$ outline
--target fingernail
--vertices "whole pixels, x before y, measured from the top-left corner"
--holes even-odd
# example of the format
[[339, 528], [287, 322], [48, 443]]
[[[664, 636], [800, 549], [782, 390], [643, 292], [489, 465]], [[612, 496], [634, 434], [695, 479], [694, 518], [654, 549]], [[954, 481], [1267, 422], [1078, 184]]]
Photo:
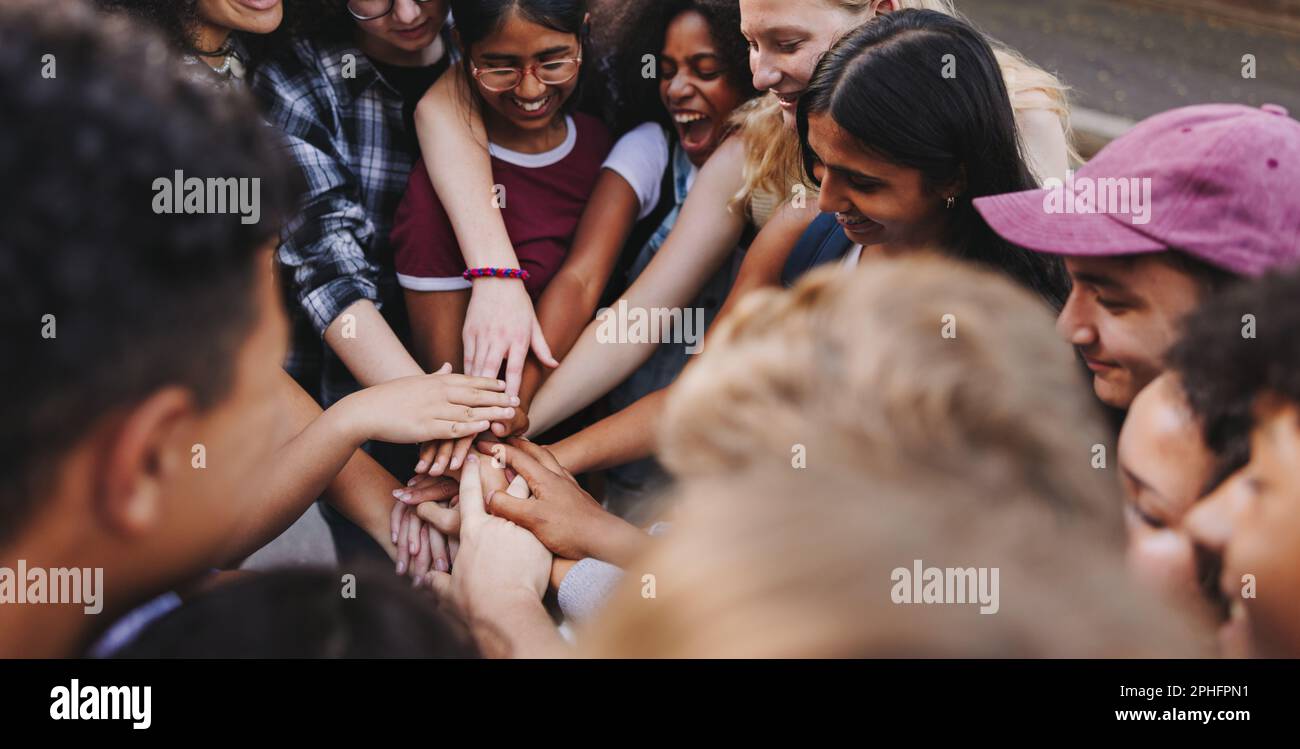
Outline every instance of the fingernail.
[[398, 575], [404, 574], [406, 570], [406, 563], [403, 561], [398, 561], [396, 571]]
[[392, 494], [395, 498], [399, 498], [403, 495], [403, 491], [399, 489], [392, 490]]
[[472, 463], [476, 463], [478, 462], [477, 457], [473, 454], [472, 453], [467, 458], [468, 462]]
[[510, 401], [512, 406], [519, 406], [520, 404], [520, 399], [517, 397], [511, 397], [511, 401]]
[[398, 535], [395, 531], [392, 534], [392, 543], [396, 544], [397, 542]]
[[412, 578], [412, 588], [416, 588], [420, 587], [421, 582], [421, 578], [417, 576]]
[[444, 558], [438, 558], [435, 562], [435, 569], [442, 572], [446, 572], [448, 569], [448, 564]]
[[402, 492], [399, 494], [399, 498], [403, 501], [410, 501], [413, 497], [412, 493], [408, 492]]
[[[419, 477], [411, 477], [406, 484], [408, 487], [413, 486], [417, 483]], [[417, 470], [417, 473], [422, 472]]]

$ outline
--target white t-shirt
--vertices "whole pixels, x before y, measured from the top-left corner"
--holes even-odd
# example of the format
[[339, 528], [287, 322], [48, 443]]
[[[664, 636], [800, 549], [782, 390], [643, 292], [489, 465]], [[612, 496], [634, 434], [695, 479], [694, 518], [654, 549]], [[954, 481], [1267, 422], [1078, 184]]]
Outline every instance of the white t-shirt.
[[[659, 202], [663, 176], [670, 162], [670, 145], [662, 127], [655, 122], [647, 122], [633, 129], [619, 139], [603, 164], [603, 168], [611, 170], [623, 177], [632, 188], [638, 199], [640, 207], [638, 221], [643, 220], [652, 213]], [[692, 186], [698, 170], [693, 166], [687, 180], [687, 190]]]
[[842, 260], [844, 266], [850, 268], [856, 267], [859, 264], [864, 245], [856, 244], [848, 250]]

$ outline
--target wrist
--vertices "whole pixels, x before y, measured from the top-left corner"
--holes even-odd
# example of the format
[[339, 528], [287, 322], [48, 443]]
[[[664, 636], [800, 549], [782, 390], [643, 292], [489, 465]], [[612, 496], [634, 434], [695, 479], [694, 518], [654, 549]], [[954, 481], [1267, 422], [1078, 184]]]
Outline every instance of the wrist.
[[480, 625], [507, 621], [522, 616], [526, 616], [536, 609], [545, 609], [536, 592], [523, 587], [506, 588], [494, 587], [471, 598], [466, 609], [467, 618], [473, 623]]
[[577, 439], [578, 435], [573, 435], [547, 447], [559, 464], [575, 476], [588, 471], [586, 451]]
[[353, 447], [358, 448], [371, 438], [370, 430], [365, 423], [365, 415], [367, 411], [364, 405], [364, 391], [357, 391], [346, 396], [324, 411], [318, 420], [322, 427], [330, 430]]
[[535, 594], [515, 600], [491, 611], [490, 615], [471, 615], [469, 623], [470, 629], [484, 656], [488, 658], [541, 658], [564, 657], [569, 655], [568, 650], [540, 599]]
[[517, 278], [505, 278], [490, 276], [483, 276], [472, 279], [472, 294], [479, 293], [506, 295], [520, 293], [526, 293], [522, 280]]
[[623, 519], [613, 514], [602, 510], [601, 517], [596, 519], [588, 538], [592, 540], [584, 555], [624, 568], [639, 555], [648, 537], [645, 532]]

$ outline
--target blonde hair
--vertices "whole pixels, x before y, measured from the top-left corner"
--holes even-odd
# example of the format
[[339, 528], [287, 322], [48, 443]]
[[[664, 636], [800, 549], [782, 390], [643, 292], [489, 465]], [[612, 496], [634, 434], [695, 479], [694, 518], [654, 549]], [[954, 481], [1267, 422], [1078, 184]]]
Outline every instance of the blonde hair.
[[[674, 530], [644, 557], [636, 561], [604, 610], [578, 638], [588, 656], [626, 658], [991, 657], [1189, 657], [1203, 654], [1206, 637], [1167, 607], [1136, 590], [1126, 576], [1121, 553], [1104, 545], [1087, 529], [1062, 530], [1044, 508], [1028, 500], [997, 508], [1004, 486], [976, 481], [935, 480], [918, 474], [904, 483], [884, 478], [864, 482], [828, 470], [788, 468], [691, 482], [679, 493]], [[998, 585], [994, 615], [980, 614], [980, 598], [970, 590], [967, 605], [906, 605], [894, 602], [896, 568], [912, 572], [915, 559], [927, 567], [966, 569], [997, 569]], [[642, 597], [647, 575], [654, 575], [655, 598]], [[971, 501], [952, 502], [954, 493]]]
[[894, 259], [864, 257], [856, 272], [834, 267], [812, 272], [790, 291], [760, 290], [747, 295], [709, 338], [703, 355], [679, 377], [667, 402], [659, 436], [659, 458], [679, 477], [730, 473], [758, 464], [791, 464], [793, 446], [801, 446], [809, 463], [833, 464], [869, 474], [906, 473], [919, 462], [959, 478], [977, 470], [1015, 478], [1065, 516], [1099, 522], [1118, 544], [1123, 538], [1122, 506], [1116, 474], [1092, 467], [1094, 446], [1113, 441], [1070, 347], [1056, 336], [1053, 313], [1036, 297], [999, 274], [944, 257], [923, 254]]
[[[732, 124], [745, 147], [744, 183], [731, 202], [732, 209], [751, 216], [756, 195], [773, 196], [777, 205], [787, 202], [795, 185], [815, 192], [817, 188], [809, 183], [803, 168], [801, 147], [797, 135], [785, 125], [778, 100], [769, 93], [748, 102], [732, 114]], [[1081, 160], [1073, 145], [1067, 87], [1055, 76], [1031, 63], [1015, 51], [985, 35], [1001, 68], [1012, 108], [1018, 119], [1022, 113], [1041, 109], [1055, 114], [1065, 135], [1068, 158], [1076, 162]], [[930, 10], [965, 20], [949, 0], [897, 0], [900, 8]], [[856, 13], [870, 9], [871, 0], [822, 0], [835, 3]], [[1036, 159], [1028, 158], [1026, 163], [1036, 163]]]

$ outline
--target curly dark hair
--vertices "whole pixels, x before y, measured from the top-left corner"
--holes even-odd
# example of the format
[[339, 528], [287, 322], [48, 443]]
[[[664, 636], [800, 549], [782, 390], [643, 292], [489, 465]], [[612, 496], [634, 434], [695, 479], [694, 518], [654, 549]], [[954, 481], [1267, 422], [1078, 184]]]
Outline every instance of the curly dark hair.
[[624, 132], [644, 122], [653, 121], [671, 127], [669, 116], [661, 103], [657, 78], [646, 78], [643, 74], [645, 55], [659, 56], [662, 51], [669, 25], [684, 12], [697, 12], [707, 21], [721, 61], [726, 67], [728, 80], [748, 100], [759, 93], [753, 88], [748, 56], [748, 44], [740, 32], [740, 12], [738, 0], [670, 0], [638, 1], [598, 4], [593, 13], [594, 45], [600, 54], [607, 57], [614, 89], [609, 117], [618, 132]]
[[195, 32], [200, 20], [198, 13], [198, 0], [94, 0], [95, 4], [102, 10], [113, 12], [122, 12], [139, 21], [151, 24], [160, 31], [174, 49], [191, 49], [195, 42]]
[[[1183, 322], [1183, 335], [1165, 356], [1168, 367], [1180, 375], [1190, 404], [1203, 423], [1205, 442], [1224, 464], [1215, 484], [1249, 461], [1249, 435], [1253, 424], [1252, 407], [1256, 397], [1267, 390], [1300, 405], [1300, 270], [1283, 275], [1274, 275], [1257, 282], [1240, 284], [1212, 298]], [[1247, 337], [1245, 326], [1254, 321], [1254, 337]]]
[[[219, 401], [230, 385], [234, 358], [255, 321], [256, 253], [278, 234], [279, 223], [295, 205], [294, 181], [281, 149], [246, 95], [218, 92], [190, 78], [160, 35], [120, 17], [100, 15], [80, 0], [7, 0], [0, 8], [0, 127], [0, 172], [23, 184], [0, 201], [0, 333], [7, 346], [0, 365], [0, 535], [15, 535], [48, 489], [53, 464], [109, 411], [137, 402], [166, 384], [189, 389], [202, 407]], [[179, 171], [188, 177], [260, 179], [260, 222], [246, 225], [237, 213], [161, 214], [155, 211], [156, 181]], [[33, 59], [55, 65], [52, 78], [34, 72]]]

